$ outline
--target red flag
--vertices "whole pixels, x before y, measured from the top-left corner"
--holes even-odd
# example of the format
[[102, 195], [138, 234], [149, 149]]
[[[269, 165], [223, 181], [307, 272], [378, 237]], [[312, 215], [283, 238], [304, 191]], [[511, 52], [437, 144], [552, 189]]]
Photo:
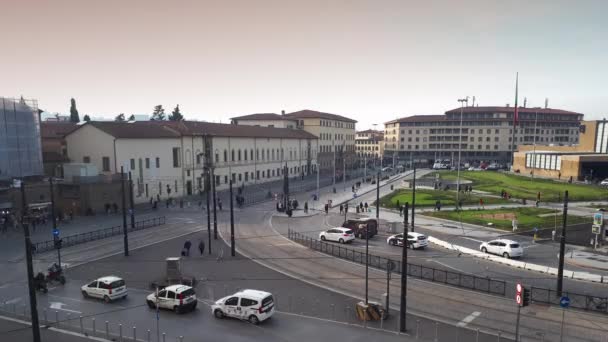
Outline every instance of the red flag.
[[514, 117], [513, 125], [514, 129], [518, 122], [518, 73], [516, 73], [516, 80], [515, 99]]

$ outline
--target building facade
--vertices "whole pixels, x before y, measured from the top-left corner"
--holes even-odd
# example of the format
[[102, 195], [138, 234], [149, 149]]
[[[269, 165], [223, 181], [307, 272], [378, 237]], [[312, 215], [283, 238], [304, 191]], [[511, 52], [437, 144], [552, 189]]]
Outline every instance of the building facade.
[[360, 131], [356, 133], [355, 141], [356, 155], [361, 158], [364, 157], [368, 159], [374, 159], [381, 158], [384, 154], [384, 134], [382, 131], [370, 130], [366, 130], [364, 131]]
[[46, 121], [41, 123], [41, 140], [44, 174], [43, 175], [63, 178], [63, 172], [62, 165], [69, 162], [67, 147], [65, 136], [77, 128], [79, 128], [77, 124], [69, 122]]
[[442, 115], [419, 115], [401, 118], [385, 123], [385, 154], [390, 155], [397, 154], [400, 159], [411, 159], [421, 162], [431, 163], [435, 160], [450, 160], [453, 164], [457, 163], [458, 153], [460, 149], [462, 163], [473, 163], [482, 161], [503, 163], [507, 164], [511, 162], [513, 145], [531, 145], [535, 143], [559, 145], [574, 145], [579, 143], [579, 127], [584, 114], [562, 110], [546, 108], [518, 108], [518, 119], [515, 129], [515, 141], [513, 142], [513, 131], [514, 107], [463, 107], [461, 121], [461, 108], [451, 110]]
[[109, 177], [123, 170], [131, 173], [134, 183], [135, 202], [142, 202], [195, 194], [204, 189], [206, 177], [212, 177], [206, 170], [212, 169], [217, 190], [227, 189], [231, 180], [234, 186], [249, 186], [282, 179], [285, 165], [290, 176], [304, 176], [316, 172], [316, 157], [318, 149], [318, 139], [305, 131], [283, 128], [241, 126], [230, 124], [217, 124], [202, 122], [89, 122], [66, 136], [70, 161], [95, 164], [102, 175]]

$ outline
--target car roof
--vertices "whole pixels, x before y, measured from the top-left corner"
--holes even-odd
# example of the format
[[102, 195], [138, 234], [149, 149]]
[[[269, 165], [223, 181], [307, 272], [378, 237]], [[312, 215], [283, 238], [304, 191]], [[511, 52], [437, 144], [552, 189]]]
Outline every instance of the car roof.
[[351, 230], [351, 228], [340, 227], [336, 227], [331, 229], [336, 229], [344, 231]]
[[370, 221], [374, 220], [375, 222], [376, 218], [370, 217], [362, 217], [364, 218], [352, 219], [348, 219], [347, 221], [364, 222]]
[[257, 299], [261, 299], [260, 300], [272, 295], [271, 293], [258, 290], [247, 289], [240, 291], [233, 295], [239, 296], [243, 296]]
[[105, 283], [110, 283], [121, 280], [123, 279], [116, 276], [106, 276], [104, 277], [98, 278], [97, 281]]
[[519, 243], [518, 241], [506, 239], [495, 239], [497, 240], [492, 240], [488, 242], [496, 242], [513, 243]]
[[408, 232], [408, 235], [415, 236], [422, 236], [425, 234], [414, 232]]
[[189, 289], [191, 289], [191, 287], [186, 285], [177, 284], [175, 285], [171, 285], [164, 288], [163, 290], [174, 291], [172, 292], [180, 293], [185, 291]]

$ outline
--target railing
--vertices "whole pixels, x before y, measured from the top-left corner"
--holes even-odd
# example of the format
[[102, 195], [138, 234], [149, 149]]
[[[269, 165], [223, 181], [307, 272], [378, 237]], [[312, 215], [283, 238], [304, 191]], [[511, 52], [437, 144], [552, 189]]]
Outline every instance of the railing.
[[[564, 291], [562, 295], [570, 298], [570, 303], [569, 307], [582, 310], [591, 311], [608, 314], [608, 297], [600, 297], [578, 294]], [[557, 294], [557, 291], [550, 289], [531, 287], [531, 299], [533, 302], [554, 305], [560, 305], [560, 298]]]
[[[62, 248], [110, 237], [123, 234], [123, 226], [120, 225], [88, 232], [61, 237], [62, 241]], [[128, 222], [128, 231], [136, 231], [158, 226], [162, 225], [166, 223], [166, 218], [163, 216], [134, 222], [136, 227], [132, 228]], [[48, 240], [34, 243], [34, 251], [38, 253], [50, 251], [55, 249], [55, 240]]]
[[[407, 272], [408, 276], [453, 286], [497, 295], [504, 296], [506, 292], [506, 282], [485, 277], [481, 277], [450, 271], [443, 270], [415, 264], [407, 263]], [[365, 253], [338, 245], [317, 240], [289, 229], [288, 232], [288, 238], [309, 248], [346, 260], [361, 264], [365, 264]], [[393, 273], [401, 274], [401, 261], [375, 255], [369, 254], [368, 259], [369, 266], [381, 270], [386, 270], [389, 264], [394, 265]]]

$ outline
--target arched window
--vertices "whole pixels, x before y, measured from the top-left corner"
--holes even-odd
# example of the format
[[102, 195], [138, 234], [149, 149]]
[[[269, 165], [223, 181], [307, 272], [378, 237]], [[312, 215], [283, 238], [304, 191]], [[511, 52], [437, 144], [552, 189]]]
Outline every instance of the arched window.
[[254, 153], [252, 148], [250, 151], [250, 160], [252, 160], [253, 162], [254, 158]]
[[261, 158], [262, 161], [266, 160], [265, 159], [265, 151], [266, 150], [262, 149]]
[[241, 151], [239, 148], [238, 153], [238, 161], [241, 161]]
[[228, 160], [228, 155], [227, 150], [224, 150], [224, 162], [227, 162]]
[[271, 160], [275, 160], [275, 151], [276, 150], [272, 149], [272, 156]]
[[231, 161], [234, 162], [235, 160], [235, 152], [233, 148], [231, 151]]

